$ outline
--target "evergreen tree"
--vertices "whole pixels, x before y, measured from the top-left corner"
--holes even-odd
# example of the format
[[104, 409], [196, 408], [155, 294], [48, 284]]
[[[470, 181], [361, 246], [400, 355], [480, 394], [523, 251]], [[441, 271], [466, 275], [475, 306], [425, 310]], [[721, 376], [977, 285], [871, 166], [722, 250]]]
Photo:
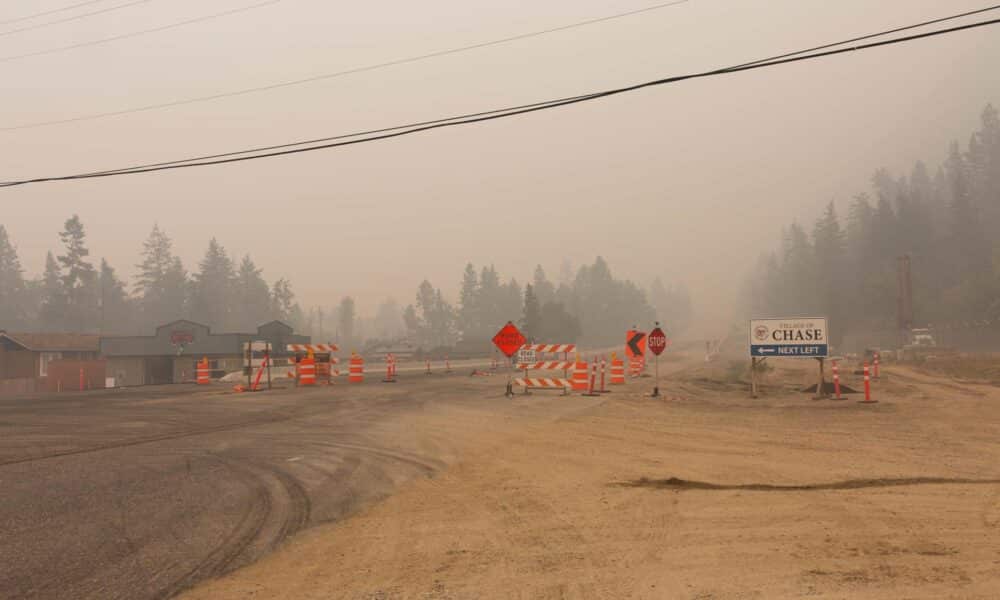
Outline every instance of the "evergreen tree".
[[98, 308], [97, 275], [95, 269], [85, 258], [90, 254], [85, 244], [85, 231], [82, 223], [76, 214], [64, 223], [64, 230], [58, 234], [65, 248], [65, 253], [57, 257], [61, 270], [61, 277], [66, 309], [64, 321], [66, 327], [73, 332], [81, 332], [96, 331]]
[[271, 319], [272, 312], [270, 291], [268, 285], [261, 275], [261, 270], [257, 268], [249, 255], [245, 255], [240, 264], [234, 283], [234, 293], [236, 300], [234, 311], [236, 328], [240, 331], [255, 331], [255, 328]]
[[547, 302], [540, 308], [539, 327], [537, 337], [542, 340], [559, 340], [553, 343], [577, 343], [581, 334], [581, 329], [579, 319], [568, 312], [563, 304], [558, 302]]
[[127, 295], [124, 284], [116, 275], [114, 270], [106, 260], [102, 259], [100, 264], [99, 281], [99, 325], [98, 330], [102, 335], [125, 334], [132, 333], [135, 328], [135, 317], [132, 304]]
[[225, 331], [231, 329], [234, 303], [234, 296], [233, 292], [235, 276], [233, 262], [216, 239], [212, 238], [192, 282], [191, 313], [193, 319], [216, 329]]
[[479, 282], [474, 266], [469, 262], [465, 268], [460, 290], [458, 314], [458, 327], [464, 340], [472, 340], [484, 337], [484, 332], [481, 321], [481, 312], [479, 308]]
[[137, 270], [133, 292], [142, 325], [142, 330], [150, 331], [159, 325], [187, 316], [188, 285], [187, 274], [179, 258], [173, 255], [171, 239], [155, 223], [152, 230], [145, 242], [141, 253], [142, 261], [136, 266]]
[[66, 331], [67, 299], [62, 278], [60, 272], [59, 266], [51, 251], [46, 253], [46, 260], [41, 293], [42, 301], [39, 313], [39, 328], [45, 331]]
[[520, 323], [524, 336], [530, 340], [539, 340], [538, 336], [541, 331], [541, 308], [538, 300], [535, 295], [533, 285], [528, 283], [525, 287], [523, 311]]
[[4, 225], [0, 225], [0, 330], [7, 330], [26, 329], [28, 316], [26, 301], [26, 288], [21, 265], [15, 247], [10, 241]]
[[377, 308], [373, 324], [374, 325], [375, 333], [380, 339], [387, 340], [391, 340], [397, 338], [404, 330], [404, 325], [402, 317], [402, 311], [398, 303], [395, 299], [390, 297], [384, 300]]
[[275, 319], [281, 320], [287, 324], [291, 324], [294, 310], [296, 306], [294, 294], [288, 281], [284, 278], [280, 278], [272, 285], [271, 300], [271, 313]]
[[555, 287], [547, 278], [544, 270], [541, 265], [537, 265], [533, 277], [533, 289], [534, 293], [537, 298], [539, 303], [542, 304], [553, 300], [555, 295]]

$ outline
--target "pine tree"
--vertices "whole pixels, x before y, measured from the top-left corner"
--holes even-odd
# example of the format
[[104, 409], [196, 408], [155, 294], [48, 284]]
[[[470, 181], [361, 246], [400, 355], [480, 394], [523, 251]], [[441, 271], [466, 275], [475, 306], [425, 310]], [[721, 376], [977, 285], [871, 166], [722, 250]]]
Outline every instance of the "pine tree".
[[85, 258], [90, 254], [85, 244], [85, 231], [82, 223], [77, 215], [74, 215], [64, 223], [64, 229], [59, 235], [65, 249], [65, 253], [57, 257], [61, 270], [62, 285], [66, 303], [65, 326], [73, 332], [95, 331], [97, 327], [98, 304], [97, 277], [95, 269]]
[[46, 260], [41, 292], [42, 301], [39, 313], [39, 328], [45, 331], [66, 331], [67, 299], [58, 263], [50, 250], [46, 255]]
[[245, 255], [241, 262], [234, 281], [234, 295], [236, 299], [234, 310], [234, 319], [235, 327], [241, 331], [253, 331], [260, 325], [269, 320], [271, 313], [271, 299], [268, 285], [261, 275], [261, 270], [257, 268], [249, 255]]
[[541, 308], [532, 284], [525, 285], [523, 310], [520, 324], [526, 338], [537, 341], [539, 333], [541, 332]]
[[106, 260], [102, 259], [100, 264], [99, 281], [99, 331], [102, 335], [131, 333], [135, 327], [133, 305], [127, 295], [124, 284], [116, 275], [114, 270]]
[[187, 274], [179, 258], [173, 255], [171, 239], [155, 223], [152, 230], [143, 244], [142, 261], [136, 266], [137, 270], [133, 292], [136, 299], [142, 330], [149, 331], [160, 325], [187, 315], [186, 309], [188, 290]]
[[0, 225], [0, 330], [9, 330], [26, 329], [27, 323], [26, 287], [23, 277], [23, 271], [15, 247], [10, 241], [4, 225]]
[[232, 319], [234, 303], [234, 287], [235, 273], [232, 261], [216, 239], [212, 238], [192, 282], [191, 314], [193, 319], [206, 324], [218, 330], [228, 330], [233, 326]]
[[474, 266], [469, 262], [465, 268], [460, 290], [458, 316], [458, 327], [464, 340], [473, 340], [484, 337], [479, 304], [479, 281]]
[[288, 281], [284, 278], [280, 278], [272, 285], [271, 298], [271, 313], [274, 318], [287, 324], [291, 324], [292, 313], [295, 306], [295, 296]]
[[555, 287], [547, 278], [544, 270], [540, 264], [535, 267], [532, 282], [534, 293], [537, 298], [539, 303], [542, 304], [553, 300], [555, 295]]
[[377, 308], [374, 323], [376, 334], [381, 340], [391, 340], [396, 338], [404, 331], [404, 325], [402, 317], [402, 311], [398, 303], [395, 299], [390, 297], [384, 300]]

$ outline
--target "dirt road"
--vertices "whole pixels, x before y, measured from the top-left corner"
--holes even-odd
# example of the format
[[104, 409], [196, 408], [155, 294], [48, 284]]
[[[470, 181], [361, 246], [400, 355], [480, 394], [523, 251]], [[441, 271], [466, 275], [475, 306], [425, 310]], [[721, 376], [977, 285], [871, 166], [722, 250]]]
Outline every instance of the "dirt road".
[[[740, 386], [728, 383], [724, 368], [687, 365], [662, 384], [669, 396], [659, 401], [647, 398], [649, 379], [631, 383], [588, 408], [575, 396], [559, 402], [576, 408], [556, 420], [542, 420], [470, 441], [458, 461], [431, 478], [413, 479], [391, 496], [342, 521], [309, 530], [258, 563], [187, 592], [185, 600], [285, 599], [500, 598], [997, 598], [1000, 590], [1000, 388], [962, 383], [891, 366], [875, 387], [878, 404], [865, 406], [854, 401], [816, 401], [790, 390], [812, 379], [799, 363], [775, 363], [763, 398], [751, 401]], [[512, 412], [534, 410], [535, 396], [511, 403]]]
[[532, 396], [531, 402], [506, 402], [501, 377], [473, 378], [457, 373], [452, 376], [400, 375], [400, 383], [326, 387], [233, 395], [227, 386], [214, 386], [208, 391], [186, 386], [45, 395], [0, 402], [0, 599], [167, 599], [198, 582], [248, 564], [279, 547], [290, 536], [312, 525], [335, 521], [385, 497], [405, 482], [431, 477], [456, 459], [467, 446], [560, 417], [595, 403], [578, 397], [571, 404], [552, 396]]

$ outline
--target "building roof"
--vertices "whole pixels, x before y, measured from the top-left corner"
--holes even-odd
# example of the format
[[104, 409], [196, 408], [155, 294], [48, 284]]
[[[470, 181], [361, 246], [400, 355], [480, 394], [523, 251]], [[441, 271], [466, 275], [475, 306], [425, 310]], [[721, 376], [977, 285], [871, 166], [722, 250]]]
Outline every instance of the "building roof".
[[26, 333], [0, 332], [0, 338], [6, 339], [27, 350], [38, 352], [56, 352], [60, 351], [73, 352], [98, 352], [100, 336], [95, 334], [59, 333]]

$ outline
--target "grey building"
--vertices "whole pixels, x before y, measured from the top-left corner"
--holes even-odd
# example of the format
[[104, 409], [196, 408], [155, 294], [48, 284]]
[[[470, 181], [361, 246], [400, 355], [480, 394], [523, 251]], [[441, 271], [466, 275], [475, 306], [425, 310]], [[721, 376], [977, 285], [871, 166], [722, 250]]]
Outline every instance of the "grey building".
[[123, 386], [191, 382], [195, 377], [195, 363], [204, 357], [208, 358], [213, 378], [243, 368], [243, 349], [245, 342], [264, 341], [271, 343], [274, 359], [290, 356], [285, 350], [286, 344], [309, 344], [311, 337], [295, 334], [290, 326], [279, 321], [273, 321], [258, 327], [256, 333], [211, 333], [209, 326], [186, 320], [179, 320], [158, 327], [153, 336], [103, 336], [100, 340], [100, 353], [107, 361], [107, 377], [114, 378], [116, 386]]

